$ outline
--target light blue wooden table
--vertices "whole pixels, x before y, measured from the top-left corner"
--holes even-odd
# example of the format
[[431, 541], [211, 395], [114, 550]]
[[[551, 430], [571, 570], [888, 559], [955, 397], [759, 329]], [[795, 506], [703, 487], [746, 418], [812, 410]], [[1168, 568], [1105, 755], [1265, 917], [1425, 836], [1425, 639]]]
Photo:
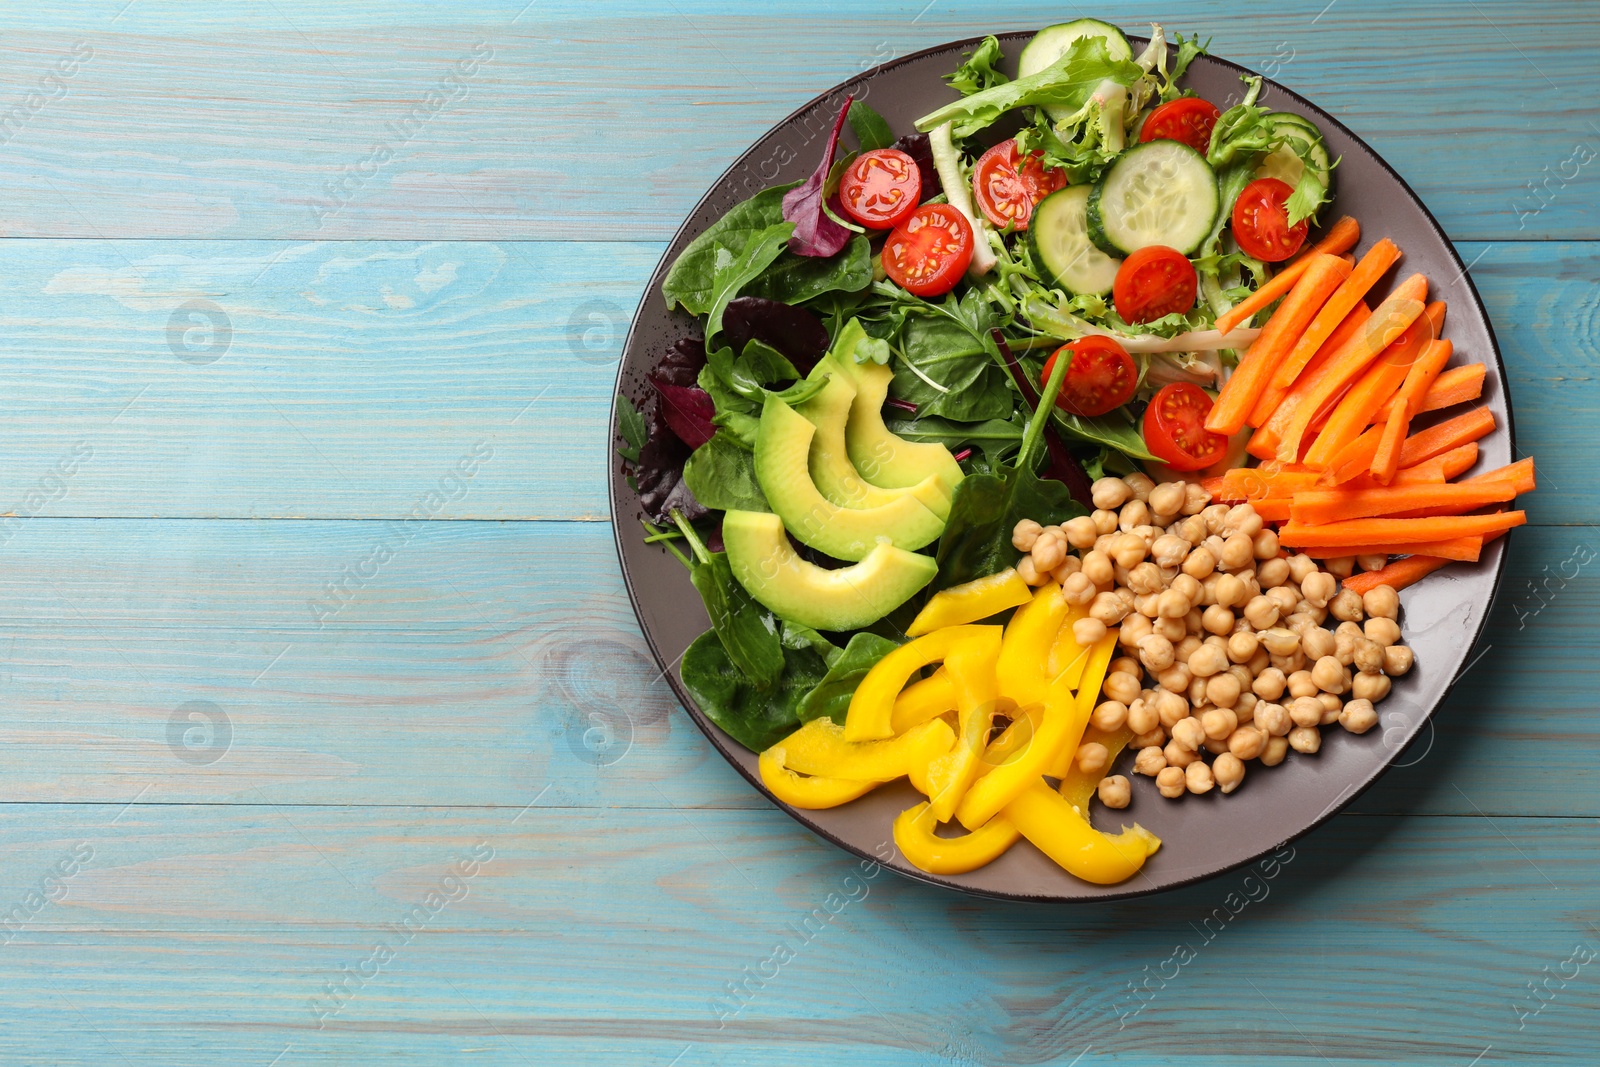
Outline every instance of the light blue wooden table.
[[[0, 58], [0, 429], [0, 585], [6, 600], [0, 741], [0, 1063], [81, 1065], [524, 1064], [1470, 1064], [1600, 1062], [1600, 762], [1595, 670], [1600, 446], [1600, 10], [1585, 0], [1395, 4], [1364, 0], [1074, 5], [913, 0], [727, 2], [77, 0], [6, 6]], [[669, 235], [713, 177], [766, 128], [816, 92], [870, 65], [949, 39], [1091, 14], [1211, 35], [1217, 53], [1273, 74], [1343, 118], [1417, 187], [1471, 264], [1505, 349], [1521, 444], [1542, 472], [1482, 657], [1400, 770], [1278, 860], [1167, 896], [1102, 907], [1038, 908], [974, 901], [861, 869], [760, 799], [714, 754], [658, 681], [622, 591], [604, 502], [605, 420], [622, 333]]]

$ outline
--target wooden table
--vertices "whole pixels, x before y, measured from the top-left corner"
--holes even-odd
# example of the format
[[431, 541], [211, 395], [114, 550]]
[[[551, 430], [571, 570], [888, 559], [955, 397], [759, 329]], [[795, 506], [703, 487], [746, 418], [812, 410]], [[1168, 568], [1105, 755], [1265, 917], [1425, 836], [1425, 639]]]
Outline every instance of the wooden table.
[[[1581, 0], [1394, 5], [1362, 0], [1100, 6], [912, 0], [580, 3], [570, 0], [350, 3], [79, 0], [7, 7], [0, 79], [0, 453], [5, 643], [0, 841], [0, 1063], [89, 1065], [452, 1064], [1595, 1063], [1600, 1036], [1596, 714], [1600, 277], [1600, 11]], [[718, 172], [776, 119], [852, 72], [948, 39], [1083, 15], [1131, 24], [1153, 15], [1314, 98], [1375, 145], [1419, 191], [1455, 239], [1494, 318], [1511, 378], [1520, 444], [1542, 471], [1480, 659], [1399, 770], [1279, 860], [1170, 895], [1103, 907], [1023, 907], [972, 900], [860, 869], [754, 794], [709, 748], [655, 676], [619, 578], [603, 491], [609, 401], [621, 337], [667, 237]]]

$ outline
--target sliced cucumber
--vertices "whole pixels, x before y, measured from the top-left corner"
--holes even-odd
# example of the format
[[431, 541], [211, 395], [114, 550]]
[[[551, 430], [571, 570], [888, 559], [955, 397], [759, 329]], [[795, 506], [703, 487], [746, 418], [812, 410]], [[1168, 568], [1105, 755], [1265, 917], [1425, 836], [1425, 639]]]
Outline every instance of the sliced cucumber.
[[1122, 256], [1152, 245], [1167, 245], [1188, 256], [1196, 251], [1210, 233], [1220, 209], [1216, 175], [1202, 155], [1183, 143], [1170, 140], [1156, 140], [1132, 147], [1119, 155], [1093, 190], [1088, 201], [1088, 230], [1090, 239], [1108, 255]]
[[[1331, 163], [1320, 133], [1312, 123], [1300, 116], [1284, 112], [1271, 115], [1276, 133], [1286, 139], [1293, 138], [1310, 145], [1310, 160], [1324, 188], [1329, 188], [1331, 180]], [[1292, 187], [1296, 186], [1305, 170], [1306, 162], [1294, 148], [1284, 144], [1267, 156], [1257, 168], [1256, 177], [1273, 177], [1284, 181]]]
[[[1038, 32], [1018, 56], [1018, 77], [1025, 77], [1039, 72], [1058, 60], [1075, 40], [1086, 37], [1099, 37], [1105, 41], [1109, 57], [1113, 60], [1133, 60], [1132, 46], [1120, 29], [1108, 23], [1089, 17], [1051, 26]], [[1045, 107], [1046, 111], [1053, 120], [1059, 121], [1071, 114], [1071, 109], [1059, 107]]]
[[1047, 196], [1037, 206], [1029, 226], [1028, 234], [1034, 260], [1056, 286], [1073, 294], [1101, 295], [1110, 292], [1122, 261], [1107, 255], [1094, 245], [1087, 233], [1087, 204], [1090, 193], [1090, 186], [1069, 186]]

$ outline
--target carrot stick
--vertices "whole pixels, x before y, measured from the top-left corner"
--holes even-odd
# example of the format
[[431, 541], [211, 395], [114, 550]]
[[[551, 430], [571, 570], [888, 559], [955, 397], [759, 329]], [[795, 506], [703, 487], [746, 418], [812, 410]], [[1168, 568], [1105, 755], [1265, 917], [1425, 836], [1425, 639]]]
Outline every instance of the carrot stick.
[[1402, 447], [1399, 460], [1400, 467], [1411, 467], [1469, 442], [1477, 441], [1495, 429], [1494, 414], [1487, 408], [1478, 408], [1413, 434], [1407, 438]]
[[1366, 475], [1381, 438], [1382, 428], [1375, 426], [1369, 428], [1335, 455], [1324, 472], [1323, 483], [1329, 485], [1338, 485], [1346, 483], [1359, 476]]
[[1330, 296], [1350, 272], [1350, 268], [1335, 256], [1321, 254], [1313, 258], [1302, 276], [1271, 318], [1222, 389], [1206, 421], [1206, 429], [1230, 436], [1242, 429], [1255, 403], [1268, 384], [1278, 364]]
[[[1418, 410], [1418, 414], [1436, 410], [1477, 399], [1481, 396], [1486, 370], [1485, 364], [1475, 363], [1447, 369], [1441, 373], [1423, 397]], [[1372, 421], [1378, 423], [1386, 422], [1394, 397], [1390, 397], [1374, 416]]]
[[1299, 404], [1284, 431], [1277, 453], [1279, 459], [1298, 459], [1303, 436], [1324, 404], [1330, 403], [1422, 314], [1427, 290], [1427, 280], [1424, 275], [1416, 274], [1401, 283], [1374, 312], [1364, 328], [1356, 333], [1332, 359], [1318, 385]]
[[1469, 442], [1410, 468], [1401, 468], [1397, 473], [1394, 484], [1401, 484], [1409, 472], [1437, 468], [1444, 481], [1450, 481], [1472, 467], [1477, 461], [1479, 450], [1476, 442]]
[[1317, 313], [1288, 354], [1273, 371], [1272, 384], [1284, 388], [1290, 386], [1312, 357], [1345, 318], [1401, 256], [1400, 250], [1389, 238], [1382, 238], [1366, 253]]
[[1288, 389], [1269, 387], [1252, 411], [1249, 423], [1261, 428], [1251, 441], [1247, 449], [1250, 454], [1266, 459], [1273, 459], [1283, 429], [1292, 415], [1298, 402], [1297, 397], [1313, 387], [1332, 358], [1370, 318], [1371, 311], [1363, 301], [1352, 310], [1307, 366], [1297, 381]]
[[1373, 420], [1375, 413], [1403, 384], [1412, 365], [1442, 328], [1446, 305], [1441, 301], [1428, 305], [1424, 312], [1372, 365], [1341, 399], [1306, 455], [1308, 465], [1325, 468], [1336, 454], [1359, 435]]
[[1422, 555], [1435, 556], [1455, 561], [1474, 562], [1479, 559], [1484, 541], [1481, 536], [1467, 536], [1434, 542], [1370, 545], [1355, 547], [1316, 547], [1304, 549], [1303, 554], [1323, 559], [1355, 555]]
[[1363, 595], [1378, 586], [1387, 585], [1399, 592], [1453, 561], [1442, 557], [1422, 555], [1413, 555], [1406, 558], [1393, 561], [1377, 571], [1361, 573], [1343, 581], [1342, 587]]
[[1252, 501], [1254, 509], [1264, 522], [1284, 522], [1290, 518], [1291, 510], [1291, 497], [1275, 497]]
[[[1467, 479], [1453, 485], [1452, 489], [1475, 489], [1487, 493], [1494, 489], [1507, 495], [1504, 500], [1512, 500], [1521, 495], [1535, 490], [1537, 486], [1533, 458], [1529, 458]], [[1394, 517], [1417, 518], [1443, 514], [1459, 514], [1461, 509], [1438, 505], [1395, 513]]]
[[1377, 480], [1386, 484], [1391, 481], [1398, 466], [1400, 450], [1421, 399], [1443, 368], [1453, 351], [1453, 344], [1448, 340], [1437, 340], [1432, 342], [1410, 368], [1405, 381], [1396, 395], [1396, 401], [1387, 421], [1370, 469]]
[[1496, 533], [1526, 523], [1526, 513], [1520, 510], [1494, 514], [1407, 519], [1393, 518], [1363, 518], [1312, 526], [1291, 521], [1279, 533], [1280, 543], [1287, 547], [1332, 547], [1351, 548], [1370, 545], [1415, 543], [1446, 540], [1456, 537]]
[[1354, 246], [1359, 237], [1359, 224], [1352, 217], [1346, 216], [1339, 219], [1330, 229], [1327, 235], [1300, 258], [1285, 267], [1276, 275], [1239, 304], [1217, 317], [1216, 326], [1219, 333], [1225, 335], [1286, 294], [1291, 290], [1314, 258], [1320, 254], [1341, 254]]
[[1319, 525], [1375, 516], [1410, 516], [1413, 512], [1425, 511], [1429, 514], [1457, 515], [1491, 504], [1509, 502], [1517, 496], [1517, 485], [1508, 479], [1492, 479], [1481, 483], [1398, 486], [1384, 486], [1374, 489], [1357, 489], [1309, 490], [1294, 494], [1291, 518], [1296, 523]]

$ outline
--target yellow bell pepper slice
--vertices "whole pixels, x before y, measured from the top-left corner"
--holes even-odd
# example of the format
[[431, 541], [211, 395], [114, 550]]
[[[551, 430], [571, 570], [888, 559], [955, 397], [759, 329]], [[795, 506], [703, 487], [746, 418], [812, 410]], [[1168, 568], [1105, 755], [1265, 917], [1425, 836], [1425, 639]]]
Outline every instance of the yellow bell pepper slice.
[[1048, 582], [1038, 589], [1030, 602], [1019, 609], [1007, 625], [997, 666], [1000, 694], [1013, 700], [1018, 708], [1037, 724], [1051, 680], [1048, 674], [1048, 657], [1070, 606], [1055, 582]]
[[906, 687], [895, 700], [892, 712], [892, 729], [895, 734], [899, 734], [921, 723], [956, 709], [954, 689], [946, 672], [942, 668], [932, 675]]
[[1049, 654], [1047, 668], [1049, 676], [1053, 681], [1065, 678], [1069, 687], [1076, 688], [1087, 663], [1092, 647], [1084, 647], [1077, 642], [1072, 627], [1078, 620], [1087, 617], [1086, 609], [1070, 604], [1067, 616], [1063, 620]]
[[946, 627], [977, 622], [1011, 608], [1028, 603], [1034, 596], [1033, 591], [1012, 567], [997, 574], [971, 581], [936, 593], [911, 623], [906, 632], [909, 637], [917, 637]]
[[1019, 839], [1021, 833], [1005, 818], [999, 817], [963, 836], [950, 838], [939, 837], [934, 831], [938, 824], [931, 814], [930, 804], [923, 802], [901, 813], [893, 823], [893, 836], [896, 844], [908, 861], [920, 869], [929, 873], [947, 875], [964, 873], [986, 865], [997, 858]]
[[[1096, 794], [1099, 782], [1108, 772], [1104, 771], [1091, 775], [1085, 774], [1075, 766], [1065, 775], [1061, 777], [1060, 794], [1088, 817], [1090, 799]], [[1079, 743], [1098, 742], [1108, 749], [1108, 771], [1132, 739], [1133, 732], [1125, 725], [1117, 731], [1106, 733], [1090, 729]]]
[[[1093, 646], [1083, 671], [1075, 701], [1084, 722], [1088, 720], [1098, 702], [1101, 687], [1116, 649], [1117, 635], [1112, 631]], [[1058, 751], [1045, 774], [1059, 779], [1066, 778], [1073, 768], [1078, 745], [1076, 741]]]
[[833, 808], [856, 799], [882, 784], [874, 781], [860, 781], [818, 776], [802, 776], [785, 767], [786, 751], [780, 744], [761, 753], [758, 758], [758, 768], [762, 781], [774, 796], [793, 807], [810, 810]]
[[1133, 876], [1160, 847], [1160, 840], [1137, 824], [1112, 837], [1093, 829], [1085, 817], [1065, 799], [1041, 780], [1029, 786], [1005, 808], [1005, 818], [1026, 838], [1070, 874], [1095, 884], [1117, 884]]
[[885, 782], [908, 774], [913, 765], [923, 765], [948, 752], [956, 740], [954, 732], [942, 719], [930, 720], [896, 737], [881, 741], [851, 742], [845, 739], [845, 730], [824, 716], [807, 723], [773, 747], [784, 749], [783, 763], [786, 767], [809, 775], [858, 781]]
[[951, 651], [944, 664], [955, 690], [960, 729], [955, 747], [934, 761], [928, 772], [932, 814], [939, 822], [948, 822], [969, 786], [978, 776], [998, 705], [998, 684], [995, 670], [1001, 647], [1000, 627], [970, 627], [985, 632], [970, 637]]
[[1024, 715], [1018, 715], [1004, 731], [986, 748], [981, 760], [980, 777], [1025, 755], [1031, 746], [1035, 730], [1034, 721]]
[[913, 673], [935, 662], [947, 659], [953, 651], [975, 640], [993, 640], [998, 649], [1001, 627], [964, 625], [943, 628], [915, 639], [888, 653], [873, 666], [854, 692], [846, 717], [844, 740], [855, 742], [881, 740], [894, 736], [893, 705]]
[[956, 810], [956, 820], [970, 829], [982, 826], [998, 815], [1012, 800], [1038, 781], [1065, 747], [1074, 748], [1088, 721], [1088, 713], [1083, 711], [1068, 686], [1058, 682], [1051, 686], [1046, 698], [1042, 722], [1033, 736], [1031, 744], [1015, 758], [1000, 765], [974, 783]]

